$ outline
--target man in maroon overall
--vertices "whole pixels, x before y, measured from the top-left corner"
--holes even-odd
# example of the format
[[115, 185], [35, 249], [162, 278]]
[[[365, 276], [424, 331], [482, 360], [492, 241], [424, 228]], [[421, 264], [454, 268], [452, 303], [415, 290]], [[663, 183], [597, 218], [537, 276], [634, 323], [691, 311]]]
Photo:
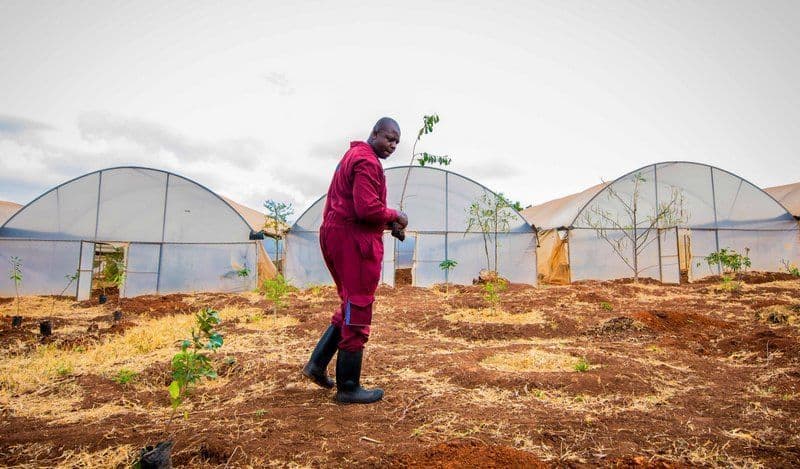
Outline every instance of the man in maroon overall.
[[391, 118], [382, 118], [375, 125], [367, 142], [351, 142], [349, 149], [338, 164], [328, 191], [320, 231], [320, 243], [323, 256], [335, 283], [341, 303], [303, 370], [303, 374], [322, 387], [332, 388], [334, 384], [325, 371], [338, 348], [336, 368], [337, 401], [344, 403], [370, 403], [380, 400], [384, 394], [381, 389], [366, 390], [359, 385], [363, 350], [369, 336], [374, 296], [380, 277], [383, 254], [383, 231], [396, 223], [403, 230], [408, 224], [407, 216], [402, 212], [387, 208], [385, 178], [380, 159], [386, 159], [393, 153], [400, 138], [400, 126]]

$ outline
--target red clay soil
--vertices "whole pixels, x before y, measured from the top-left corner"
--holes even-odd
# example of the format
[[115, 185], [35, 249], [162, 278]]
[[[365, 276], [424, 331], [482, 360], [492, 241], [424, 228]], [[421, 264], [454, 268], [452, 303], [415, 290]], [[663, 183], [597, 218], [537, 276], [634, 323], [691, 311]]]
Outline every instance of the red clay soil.
[[446, 442], [424, 450], [400, 456], [392, 460], [389, 465], [393, 467], [412, 469], [457, 469], [480, 468], [527, 468], [534, 469], [545, 468], [549, 466], [529, 453], [504, 446], [492, 445], [474, 441], [465, 442]]
[[[299, 371], [338, 303], [332, 287], [292, 294], [280, 314], [296, 318], [297, 324], [278, 331], [253, 331], [241, 320], [222, 323], [226, 344], [247, 338], [250, 347], [228, 352], [224, 347], [212, 359], [225, 385], [198, 387], [189, 399], [195, 407], [189, 420], [176, 424], [173, 462], [188, 467], [263, 465], [267, 463], [321, 467], [543, 467], [659, 467], [734, 466], [800, 467], [800, 298], [800, 280], [748, 284], [736, 295], [718, 291], [715, 285], [658, 285], [625, 281], [535, 287], [512, 285], [501, 296], [501, 309], [508, 313], [538, 312], [545, 324], [474, 324], [444, 319], [455, 308], [487, 308], [481, 286], [454, 286], [447, 297], [440, 289], [380, 287], [372, 333], [365, 353], [363, 385], [384, 387], [385, 400], [370, 406], [337, 406], [331, 392], [307, 385]], [[125, 413], [90, 422], [59, 423], [46, 416], [21, 416], [0, 404], [0, 465], [54, 466], [72, 452], [96, 451], [125, 444], [141, 447], [163, 440], [163, 423], [153, 419], [170, 406], [165, 387], [171, 380], [169, 358], [149, 364], [129, 386], [92, 372], [59, 377], [56, 384], [80, 390], [83, 398], [72, 408], [77, 412], [105, 405], [125, 407]], [[77, 347], [84, 336], [101, 341], [103, 334], [120, 333], [148, 317], [190, 313], [201, 306], [247, 305], [271, 314], [271, 304], [232, 294], [197, 294], [190, 307], [185, 295], [147, 296], [123, 300], [124, 324], [113, 327], [109, 319], [116, 300], [104, 306], [103, 313], [84, 324], [97, 330], [62, 336], [58, 332], [68, 319], [54, 318], [58, 347]], [[584, 359], [590, 366], [585, 372], [530, 369], [503, 372], [485, 365], [490, 357], [538, 352]], [[3, 320], [0, 331], [0, 352], [32, 341], [14, 354], [36, 353], [37, 339], [12, 329]], [[44, 394], [14, 395], [18, 402]], [[96, 299], [73, 307], [96, 306]]]

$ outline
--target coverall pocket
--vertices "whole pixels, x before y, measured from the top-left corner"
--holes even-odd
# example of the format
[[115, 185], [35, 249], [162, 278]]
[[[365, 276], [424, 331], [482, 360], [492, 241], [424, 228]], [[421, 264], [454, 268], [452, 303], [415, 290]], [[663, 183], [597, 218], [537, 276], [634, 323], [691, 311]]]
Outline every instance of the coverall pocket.
[[378, 259], [377, 254], [378, 247], [381, 247], [381, 258], [382, 256], [382, 245], [378, 246], [380, 239], [377, 244], [374, 238], [371, 234], [357, 233], [354, 236], [360, 256], [361, 254], [362, 259], [372, 261]]
[[372, 313], [372, 305], [374, 301], [374, 295], [351, 295], [347, 301], [345, 306], [344, 319], [346, 325], [351, 326], [367, 326], [371, 325]]

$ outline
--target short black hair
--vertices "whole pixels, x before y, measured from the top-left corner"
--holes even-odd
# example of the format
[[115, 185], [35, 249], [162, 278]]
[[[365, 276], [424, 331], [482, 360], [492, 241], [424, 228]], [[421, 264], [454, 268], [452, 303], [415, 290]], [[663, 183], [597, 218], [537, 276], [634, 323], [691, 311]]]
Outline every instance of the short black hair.
[[397, 129], [399, 132], [400, 128], [399, 125], [395, 119], [388, 117], [382, 117], [377, 121], [372, 130], [373, 133], [376, 133], [388, 127], [392, 127]]

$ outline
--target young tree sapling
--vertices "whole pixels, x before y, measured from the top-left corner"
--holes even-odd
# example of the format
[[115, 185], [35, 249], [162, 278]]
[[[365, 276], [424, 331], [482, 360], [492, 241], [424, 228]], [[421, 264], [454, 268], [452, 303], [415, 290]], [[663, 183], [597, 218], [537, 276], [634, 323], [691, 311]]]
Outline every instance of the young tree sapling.
[[264, 202], [264, 206], [267, 211], [266, 225], [273, 228], [273, 232], [275, 247], [275, 263], [280, 273], [284, 272], [281, 261], [280, 263], [279, 242], [280, 237], [282, 237], [281, 228], [288, 224], [288, 217], [294, 213], [294, 209], [291, 203], [281, 202], [271, 199]]
[[22, 265], [22, 261], [19, 257], [13, 256], [9, 258], [10, 267], [9, 272], [9, 278], [13, 281], [15, 288], [16, 303], [16, 307], [17, 315], [20, 315], [20, 301], [19, 288], [22, 283], [23, 279]]

